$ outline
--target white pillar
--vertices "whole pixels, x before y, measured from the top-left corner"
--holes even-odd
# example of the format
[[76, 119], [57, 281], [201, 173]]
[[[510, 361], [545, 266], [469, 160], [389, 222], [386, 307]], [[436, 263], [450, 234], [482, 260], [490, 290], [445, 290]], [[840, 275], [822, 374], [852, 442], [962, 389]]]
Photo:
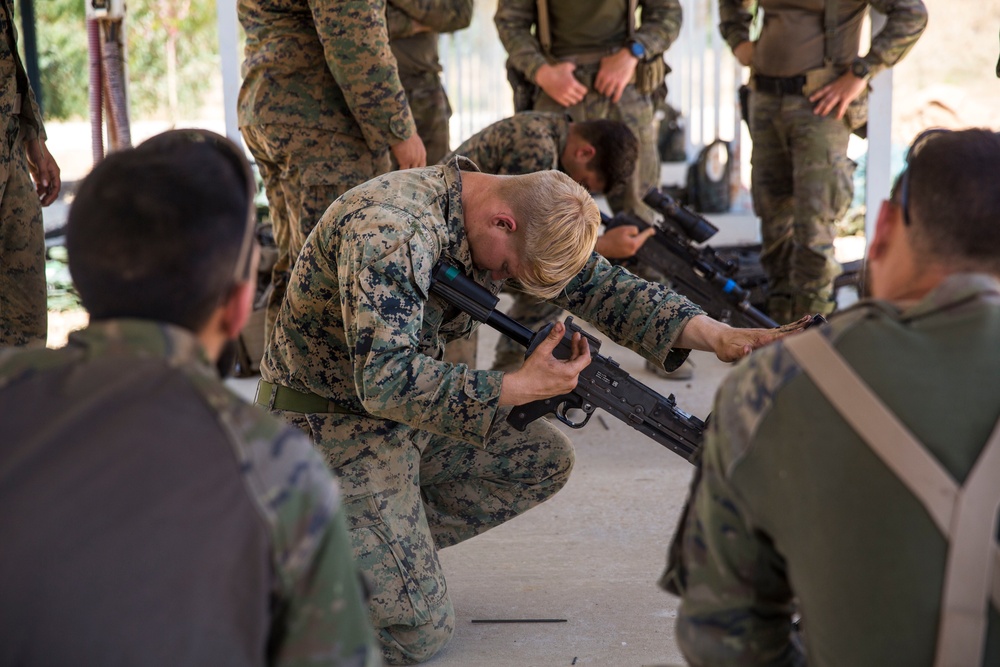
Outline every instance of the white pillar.
[[241, 83], [239, 67], [238, 30], [238, 20], [236, 11], [235, 0], [218, 0], [216, 4], [219, 47], [221, 62], [226, 137], [242, 146], [242, 139], [239, 131], [237, 115], [237, 99]]
[[[874, 77], [871, 83], [872, 88], [869, 99], [868, 128], [868, 147], [866, 169], [865, 190], [865, 236], [868, 241], [873, 237], [875, 223], [882, 200], [888, 197], [891, 187], [892, 97], [893, 74], [891, 69], [887, 69]], [[873, 11], [871, 15], [872, 21], [872, 35], [877, 34], [886, 23], [885, 16]]]

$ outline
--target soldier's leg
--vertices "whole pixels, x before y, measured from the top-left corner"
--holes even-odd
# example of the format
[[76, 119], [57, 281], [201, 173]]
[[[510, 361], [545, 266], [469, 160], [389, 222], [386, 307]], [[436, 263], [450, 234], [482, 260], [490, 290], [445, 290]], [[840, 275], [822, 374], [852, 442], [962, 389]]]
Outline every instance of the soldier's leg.
[[[536, 331], [542, 326], [559, 318], [562, 311], [558, 306], [553, 305], [548, 302], [519, 291], [513, 291], [513, 305], [507, 313], [508, 316], [531, 330]], [[510, 372], [517, 370], [523, 364], [525, 350], [522, 346], [505, 336], [501, 336], [497, 342], [492, 369]]]
[[44, 230], [41, 207], [28, 170], [19, 121], [8, 118], [0, 139], [3, 143], [0, 155], [0, 347], [29, 345], [41, 347], [45, 345], [47, 334], [47, 290], [45, 274], [45, 255]]
[[445, 91], [437, 73], [424, 73], [423, 75], [403, 82], [418, 133], [425, 146], [428, 165], [437, 164], [450, 150], [450, 140], [449, 121], [452, 111]]
[[793, 202], [792, 161], [781, 103], [788, 98], [755, 91], [750, 95], [750, 125], [753, 142], [751, 158], [751, 189], [754, 211], [760, 217], [762, 246], [761, 265], [768, 279], [768, 298], [766, 308], [768, 315], [780, 323], [791, 321], [792, 300], [791, 273]]
[[284, 166], [287, 174], [285, 195], [289, 205], [292, 238], [290, 248], [293, 264], [307, 237], [332, 202], [348, 190], [392, 169], [388, 150], [372, 152], [363, 138], [339, 133], [334, 133], [301, 127], [300, 140]]
[[277, 257], [271, 273], [271, 283], [273, 287], [268, 296], [265, 318], [265, 344], [269, 337], [287, 288], [291, 266], [289, 255], [290, 232], [288, 218], [287, 206], [284, 196], [284, 189], [281, 184], [281, 171], [265, 148], [268, 144], [265, 137], [261, 136], [261, 128], [254, 126], [244, 126], [241, 131], [248, 148], [253, 156], [261, 176], [269, 207], [269, 217], [277, 251]]
[[441, 548], [461, 542], [509, 520], [548, 499], [564, 486], [569, 477], [574, 461], [573, 449], [569, 439], [546, 419], [539, 419], [528, 425], [524, 432], [518, 431], [505, 422], [509, 409], [502, 409], [497, 416], [494, 428], [484, 447], [477, 447], [453, 439], [434, 437], [421, 456], [420, 477], [426, 515], [436, 545]]
[[805, 98], [789, 128], [792, 148], [794, 189], [793, 251], [790, 262], [790, 280], [793, 292], [793, 306], [791, 316], [793, 320], [811, 313], [831, 313], [835, 307], [833, 296], [834, 280], [842, 271], [834, 256], [835, 223], [846, 214], [853, 196], [853, 176], [855, 163], [846, 156], [850, 130], [844, 122], [832, 116], [820, 117], [812, 113], [811, 105]]
[[410, 664], [427, 660], [445, 646], [454, 632], [454, 611], [447, 590], [419, 487], [421, 455], [430, 435], [390, 421], [352, 415], [330, 414], [305, 414], [277, 411], [275, 415], [307, 432], [339, 479], [355, 560], [370, 587], [369, 611], [386, 662], [391, 665]]

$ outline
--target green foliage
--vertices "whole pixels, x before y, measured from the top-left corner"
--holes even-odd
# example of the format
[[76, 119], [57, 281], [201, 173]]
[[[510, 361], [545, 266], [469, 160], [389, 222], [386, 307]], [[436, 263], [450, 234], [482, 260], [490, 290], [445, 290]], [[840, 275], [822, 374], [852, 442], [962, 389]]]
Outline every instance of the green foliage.
[[53, 311], [62, 311], [80, 309], [82, 306], [69, 272], [67, 254], [64, 246], [56, 246], [49, 249], [46, 258], [46, 270], [48, 297], [48, 310]]
[[[125, 20], [126, 47], [131, 111], [133, 119], [163, 117], [167, 114], [169, 94], [167, 87], [167, 45], [169, 30], [176, 30], [178, 36], [176, 44], [179, 113], [194, 113], [202, 106], [203, 98], [219, 69], [215, 2], [195, 0], [130, 0]], [[88, 118], [88, 94], [89, 78], [84, 0], [36, 0], [36, 16], [41, 77], [47, 119]]]

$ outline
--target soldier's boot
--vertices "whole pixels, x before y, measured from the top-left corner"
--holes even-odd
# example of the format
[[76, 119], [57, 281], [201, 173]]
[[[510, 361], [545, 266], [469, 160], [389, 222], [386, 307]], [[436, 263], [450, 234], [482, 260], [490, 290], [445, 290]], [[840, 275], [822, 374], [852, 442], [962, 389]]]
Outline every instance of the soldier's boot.
[[766, 314], [780, 325], [794, 321], [793, 312], [793, 300], [790, 295], [782, 294], [772, 294], [768, 296], [765, 308]]
[[[836, 307], [836, 303], [832, 298], [821, 295], [811, 294], [799, 294], [795, 296], [791, 312], [791, 317], [788, 322], [795, 321], [805, 316], [816, 314], [828, 315], [834, 311]], [[787, 322], [779, 321], [782, 324]]]
[[647, 360], [645, 364], [645, 369], [662, 379], [675, 380], [687, 380], [692, 378], [694, 366], [689, 360], [685, 360], [681, 365], [672, 371], [667, 371], [652, 362]]

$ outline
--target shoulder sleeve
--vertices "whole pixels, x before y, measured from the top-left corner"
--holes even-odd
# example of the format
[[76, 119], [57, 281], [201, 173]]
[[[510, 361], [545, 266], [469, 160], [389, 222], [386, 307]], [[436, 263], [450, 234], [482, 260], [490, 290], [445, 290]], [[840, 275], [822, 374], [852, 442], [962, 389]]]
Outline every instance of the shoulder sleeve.
[[753, 14], [750, 9], [756, 3], [751, 0], [718, 0], [720, 16], [719, 30], [722, 36], [732, 50], [741, 43], [750, 40], [750, 27], [753, 20]]
[[529, 79], [534, 80], [535, 73], [546, 61], [539, 42], [531, 31], [536, 20], [535, 0], [499, 0], [494, 20], [500, 38], [508, 54], [510, 64], [525, 74]]
[[915, 44], [926, 27], [928, 19], [927, 9], [921, 0], [874, 0], [870, 3], [874, 9], [886, 15], [887, 19], [882, 29], [873, 37], [869, 52], [864, 58], [870, 66], [872, 75], [896, 64]]
[[443, 33], [452, 32], [466, 28], [471, 22], [473, 10], [473, 0], [389, 0], [389, 9], [395, 8], [407, 14], [414, 20], [435, 32]]
[[791, 641], [792, 592], [788, 584], [784, 561], [768, 540], [757, 531], [742, 495], [732, 482], [730, 471], [748, 447], [754, 425], [766, 409], [756, 404], [752, 407], [740, 399], [759, 380], [753, 364], [743, 364], [734, 371], [719, 390], [704, 444], [701, 478], [692, 493], [680, 543], [684, 574], [680, 581], [682, 598], [676, 630], [679, 645], [689, 663], [707, 666], [758, 665], [804, 665], [800, 651]]
[[389, 44], [385, 0], [339, 0], [332, 2], [309, 0], [317, 34], [322, 45], [327, 66], [341, 91], [369, 146], [374, 150], [382, 150], [414, 135], [416, 128]]
[[679, 35], [682, 19], [682, 10], [679, 0], [640, 0], [639, 5], [642, 9], [641, 23], [636, 32], [636, 39], [643, 44], [649, 54], [660, 54], [665, 53]]

